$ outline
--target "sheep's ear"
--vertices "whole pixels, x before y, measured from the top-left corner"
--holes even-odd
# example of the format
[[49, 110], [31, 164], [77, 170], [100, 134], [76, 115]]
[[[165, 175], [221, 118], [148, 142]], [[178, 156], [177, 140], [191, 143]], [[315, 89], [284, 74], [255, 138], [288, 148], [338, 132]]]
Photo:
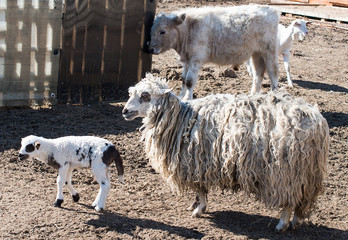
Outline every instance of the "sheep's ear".
[[306, 25], [312, 24], [314, 22], [310, 21], [306, 21]]
[[183, 23], [186, 18], [186, 13], [183, 13], [183, 14], [175, 16], [173, 19], [174, 23], [177, 25], [179, 25]]
[[163, 95], [168, 93], [172, 91], [174, 89], [171, 88], [169, 89], [164, 89], [162, 92]]
[[41, 146], [40, 142], [36, 141], [34, 144], [36, 149], [39, 150], [40, 146]]

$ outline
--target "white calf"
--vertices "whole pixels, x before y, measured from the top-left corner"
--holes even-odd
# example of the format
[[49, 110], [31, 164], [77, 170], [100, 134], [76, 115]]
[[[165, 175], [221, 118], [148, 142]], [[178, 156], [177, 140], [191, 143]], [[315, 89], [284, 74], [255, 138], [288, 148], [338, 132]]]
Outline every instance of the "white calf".
[[120, 182], [124, 183], [123, 176], [123, 163], [119, 153], [113, 144], [105, 139], [89, 136], [71, 136], [52, 139], [48, 139], [31, 135], [22, 139], [19, 155], [20, 160], [24, 160], [29, 158], [36, 159], [46, 163], [60, 172], [57, 178], [57, 185], [58, 187], [56, 200], [54, 204], [55, 206], [60, 207], [63, 202], [63, 186], [66, 185], [74, 201], [78, 202], [80, 197], [78, 193], [73, 187], [71, 183], [72, 172], [74, 168], [91, 167], [93, 173], [101, 187], [95, 200], [92, 205], [95, 209], [98, 212], [104, 209], [107, 196], [110, 189], [110, 183], [108, 173], [108, 166], [114, 161], [118, 171], [118, 178]]

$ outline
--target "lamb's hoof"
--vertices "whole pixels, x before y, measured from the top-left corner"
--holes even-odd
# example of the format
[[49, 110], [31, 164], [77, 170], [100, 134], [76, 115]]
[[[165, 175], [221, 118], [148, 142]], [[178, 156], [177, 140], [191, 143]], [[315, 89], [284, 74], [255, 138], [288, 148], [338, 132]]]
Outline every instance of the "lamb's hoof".
[[95, 210], [96, 212], [100, 212], [103, 211], [103, 208], [101, 208], [97, 206], [95, 206]]
[[56, 199], [55, 203], [54, 201], [54, 206], [57, 207], [61, 207], [62, 202], [63, 204], [63, 199]]
[[74, 194], [76, 195], [72, 195], [73, 200], [74, 202], [78, 202], [80, 198], [78, 193]]

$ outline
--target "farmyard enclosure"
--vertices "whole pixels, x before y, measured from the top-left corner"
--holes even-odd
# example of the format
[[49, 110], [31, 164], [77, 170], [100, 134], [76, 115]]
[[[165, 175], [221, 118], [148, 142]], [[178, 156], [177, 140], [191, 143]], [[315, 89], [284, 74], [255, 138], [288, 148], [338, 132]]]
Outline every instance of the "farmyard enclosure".
[[[50, 107], [1, 109], [0, 148], [0, 214], [1, 228], [0, 237], [4, 239], [253, 239], [348, 239], [348, 155], [348, 31], [337, 28], [328, 23], [313, 20], [313, 24], [308, 26], [309, 34], [303, 42], [293, 42], [290, 60], [294, 89], [286, 88], [290, 93], [318, 106], [330, 126], [330, 149], [328, 163], [328, 175], [325, 181], [326, 192], [318, 198], [317, 207], [310, 218], [299, 229], [277, 234], [274, 230], [280, 216], [279, 210], [267, 210], [263, 204], [246, 197], [241, 193], [217, 190], [209, 192], [207, 212], [200, 218], [192, 218], [186, 209], [194, 197], [193, 191], [181, 196], [175, 194], [161, 177], [149, 166], [140, 138], [139, 129], [142, 123], [139, 119], [129, 122], [124, 121], [121, 112], [125, 102], [102, 103], [87, 105], [59, 105]], [[74, 171], [73, 183], [81, 197], [79, 203], [74, 203], [65, 188], [65, 200], [62, 208], [55, 208], [53, 204], [56, 193], [56, 170], [37, 161], [18, 161], [18, 154], [21, 138], [33, 134], [49, 138], [71, 135], [93, 135], [105, 138], [114, 143], [123, 157], [125, 168], [125, 186], [117, 182], [117, 173], [115, 165], [111, 164], [111, 188], [104, 213], [97, 213], [91, 206], [99, 187], [89, 169]], [[249, 93], [251, 86], [251, 78], [243, 65], [234, 77], [230, 73], [228, 66], [205, 65], [201, 71], [199, 80], [194, 92], [194, 97], [201, 97], [213, 93]], [[182, 67], [177, 63], [175, 53], [171, 51], [160, 55], [153, 56], [152, 71], [155, 75], [168, 78], [170, 85], [178, 95], [181, 88], [181, 77]], [[219, 1], [211, 2], [193, 1], [160, 1], [156, 12], [167, 12], [187, 6], [243, 4], [249, 1], [223, 2]], [[280, 57], [280, 86], [286, 86], [286, 75]], [[288, 25], [295, 17], [281, 16], [281, 23]], [[269, 78], [263, 80], [262, 91], [269, 91]]]

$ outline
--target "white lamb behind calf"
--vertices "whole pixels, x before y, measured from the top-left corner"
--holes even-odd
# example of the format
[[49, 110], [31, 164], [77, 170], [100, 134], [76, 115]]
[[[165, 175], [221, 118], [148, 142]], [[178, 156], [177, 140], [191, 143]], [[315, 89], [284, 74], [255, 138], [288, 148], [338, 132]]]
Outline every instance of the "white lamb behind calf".
[[[279, 48], [279, 54], [282, 54], [283, 58], [284, 65], [287, 76], [288, 85], [292, 87], [293, 87], [293, 84], [290, 73], [290, 67], [289, 63], [290, 55], [290, 50], [294, 40], [298, 40], [303, 41], [304, 39], [308, 34], [308, 30], [306, 26], [306, 25], [312, 23], [302, 19], [298, 19], [293, 21], [292, 21], [290, 25], [287, 27], [281, 24], [278, 25], [278, 35], [277, 33]], [[247, 62], [247, 68], [249, 75], [252, 75], [252, 69], [250, 63], [250, 58]]]
[[165, 81], [148, 74], [145, 79], [129, 89], [130, 97], [123, 110], [123, 115], [126, 120], [131, 120], [137, 117], [143, 117], [142, 135], [145, 145], [145, 150], [152, 166], [170, 183], [181, 191], [192, 190], [197, 193], [197, 198], [191, 206], [193, 216], [198, 217], [205, 211], [208, 191], [217, 187], [234, 190], [242, 189], [248, 195], [252, 195], [270, 208], [282, 208], [282, 216], [275, 230], [284, 231], [289, 227], [290, 214], [294, 211], [294, 217], [291, 223], [293, 228], [299, 227], [303, 218], [310, 213], [317, 198], [324, 188], [323, 181], [326, 172], [329, 140], [329, 129], [326, 121], [317, 108], [282, 91], [269, 92], [266, 96], [259, 94], [251, 96], [242, 95], [236, 96], [227, 94], [211, 95], [204, 98], [183, 102], [171, 92]]
[[122, 160], [118, 151], [112, 143], [102, 138], [90, 136], [71, 136], [52, 139], [48, 139], [31, 135], [22, 139], [19, 155], [20, 160], [24, 160], [29, 158], [33, 159], [37, 159], [45, 163], [58, 170], [59, 174], [57, 178], [57, 184], [58, 188], [56, 200], [54, 204], [55, 206], [60, 207], [63, 202], [63, 186], [66, 185], [75, 202], [79, 202], [79, 194], [73, 187], [71, 183], [72, 171], [76, 168], [87, 167], [91, 167], [93, 173], [100, 186], [99, 192], [95, 200], [92, 205], [95, 209], [98, 212], [104, 209], [107, 196], [110, 189], [110, 183], [108, 173], [108, 166], [114, 161], [116, 165], [118, 173], [118, 178], [120, 182], [124, 183], [123, 176], [124, 170]]

